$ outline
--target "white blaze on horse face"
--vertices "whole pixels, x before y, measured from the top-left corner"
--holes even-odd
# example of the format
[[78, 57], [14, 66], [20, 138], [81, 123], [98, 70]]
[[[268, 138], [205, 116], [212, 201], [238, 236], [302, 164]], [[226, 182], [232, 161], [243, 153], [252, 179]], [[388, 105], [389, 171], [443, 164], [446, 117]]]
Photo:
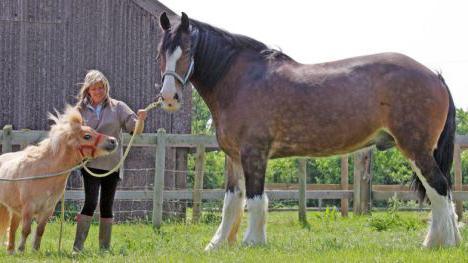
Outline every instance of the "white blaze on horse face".
[[428, 197], [431, 202], [432, 216], [431, 224], [427, 235], [423, 244], [426, 247], [454, 246], [461, 243], [461, 236], [458, 228], [457, 217], [453, 204], [448, 196], [442, 196], [432, 187], [429, 184], [423, 175], [421, 171], [416, 165], [414, 161], [410, 160], [411, 165], [424, 187]]
[[[171, 75], [166, 75], [164, 79], [163, 85], [161, 91], [161, 95], [163, 99], [164, 103], [163, 104], [163, 108], [170, 110], [174, 108], [178, 108], [179, 102], [175, 98], [176, 93], [177, 95], [176, 81], [175, 77]], [[175, 72], [176, 68], [177, 62], [180, 58], [182, 54], [182, 49], [178, 46], [170, 55], [168, 50], [166, 53], [166, 63], [165, 72]]]

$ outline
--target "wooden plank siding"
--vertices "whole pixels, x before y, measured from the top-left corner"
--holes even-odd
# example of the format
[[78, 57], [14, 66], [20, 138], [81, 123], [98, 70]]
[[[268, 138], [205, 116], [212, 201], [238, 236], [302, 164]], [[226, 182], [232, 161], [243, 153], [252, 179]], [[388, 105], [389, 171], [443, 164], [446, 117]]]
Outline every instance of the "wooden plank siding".
[[[87, 71], [91, 69], [98, 69], [106, 75], [110, 82], [110, 93], [111, 97], [124, 101], [135, 111], [145, 107], [155, 99], [160, 89], [154, 85], [160, 83], [160, 68], [156, 59], [158, 43], [162, 33], [159, 24], [159, 14], [165, 11], [172, 20], [176, 14], [156, 0], [60, 0], [1, 0], [0, 6], [0, 88], [2, 95], [0, 99], [0, 127], [11, 124], [14, 130], [48, 130], [50, 124], [46, 113], [64, 109], [65, 104], [76, 104], [75, 97]], [[185, 100], [180, 112], [170, 114], [158, 109], [150, 112], [145, 125], [145, 132], [153, 132], [162, 127], [170, 134], [186, 134], [191, 132], [191, 89], [185, 89], [183, 96]], [[143, 187], [138, 173], [134, 168], [154, 168], [155, 156], [153, 149], [137, 148], [129, 154], [125, 167], [127, 171], [119, 185], [122, 189]], [[172, 149], [167, 152], [166, 166], [170, 170], [187, 170], [187, 149]], [[167, 171], [165, 183], [168, 189], [186, 188], [186, 175]], [[78, 173], [73, 173], [67, 186], [72, 189], [83, 187]], [[42, 136], [37, 136], [33, 142], [38, 142]]]

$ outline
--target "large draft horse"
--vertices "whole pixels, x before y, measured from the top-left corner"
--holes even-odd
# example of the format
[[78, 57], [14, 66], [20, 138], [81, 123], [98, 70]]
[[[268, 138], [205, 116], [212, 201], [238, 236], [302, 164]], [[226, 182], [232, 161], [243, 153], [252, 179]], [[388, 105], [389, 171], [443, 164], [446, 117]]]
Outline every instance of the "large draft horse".
[[56, 174], [64, 171], [63, 175], [50, 177], [44, 179], [17, 181], [0, 181], [0, 238], [4, 235], [9, 226], [7, 250], [10, 254], [15, 252], [15, 235], [20, 222], [22, 226], [22, 233], [18, 251], [24, 251], [26, 240], [31, 231], [31, 223], [34, 218], [37, 222], [37, 227], [32, 247], [37, 251], [40, 247], [41, 240], [48, 219], [52, 214], [58, 201], [64, 192], [70, 169], [77, 165], [85, 158], [92, 158], [105, 155], [115, 150], [118, 142], [115, 138], [98, 133], [88, 126], [83, 126], [82, 115], [74, 108], [68, 106], [64, 114], [50, 115], [50, 119], [56, 123], [52, 126], [47, 138], [42, 141], [36, 146], [30, 146], [21, 151], [4, 154], [0, 156], [0, 178], [15, 180], [22, 178]]
[[162, 87], [160, 93], [163, 100], [163, 108], [168, 111], [178, 111], [182, 102], [181, 89], [191, 82], [207, 104], [212, 114], [219, 146], [233, 161], [234, 173], [229, 176], [225, 195], [222, 222], [205, 250], [210, 250], [219, 246], [225, 241], [235, 242], [246, 198], [249, 214], [248, 227], [243, 240], [246, 244], [266, 244], [266, 220], [268, 199], [264, 191], [264, 180], [268, 159], [290, 156], [311, 156], [318, 157], [345, 154], [375, 145], [380, 151], [395, 145], [410, 162], [417, 176], [419, 193], [427, 197], [431, 201], [432, 215], [431, 226], [423, 244], [428, 247], [458, 245], [461, 241], [456, 216], [452, 205], [449, 173], [453, 157], [455, 122], [455, 110], [451, 95], [442, 77], [404, 54], [388, 53], [357, 57], [333, 62], [310, 65], [301, 64], [279, 51], [270, 49], [264, 44], [248, 37], [230, 33], [199, 21], [191, 20], [184, 14], [172, 25], [165, 13], [160, 16], [160, 26], [164, 30], [159, 49], [159, 56], [162, 75]]

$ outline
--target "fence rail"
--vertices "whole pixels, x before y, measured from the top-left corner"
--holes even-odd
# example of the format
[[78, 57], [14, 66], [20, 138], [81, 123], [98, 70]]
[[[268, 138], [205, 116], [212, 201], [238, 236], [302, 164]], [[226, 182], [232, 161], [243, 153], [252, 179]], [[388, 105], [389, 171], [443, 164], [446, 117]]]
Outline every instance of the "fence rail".
[[[153, 189], [139, 190], [121, 190], [116, 193], [116, 199], [153, 200], [153, 225], [159, 229], [162, 223], [163, 200], [192, 200], [194, 204], [200, 204], [202, 200], [221, 200], [224, 196], [224, 189], [218, 189], [209, 190], [203, 189], [204, 157], [206, 149], [216, 149], [218, 145], [215, 136], [210, 136], [179, 134], [166, 134], [163, 129], [153, 134], [143, 134], [135, 138], [134, 146], [147, 147], [154, 147], [156, 155]], [[354, 170], [354, 184], [348, 184], [348, 156], [342, 156], [341, 184], [317, 185], [307, 184], [305, 174], [305, 161], [300, 162], [299, 172], [300, 184], [266, 184], [266, 192], [271, 200], [280, 200], [287, 199], [299, 201], [299, 218], [305, 219], [306, 199], [342, 199], [342, 214], [346, 216], [348, 208], [348, 200], [354, 199], [353, 211], [358, 214], [368, 212], [372, 200], [387, 200], [392, 197], [404, 200], [418, 200], [417, 195], [406, 186], [394, 185], [371, 185], [370, 162], [370, 152], [361, 153], [352, 155], [356, 164]], [[196, 173], [194, 189], [176, 190], [164, 190], [165, 156], [167, 147], [190, 148], [196, 149]], [[468, 200], [468, 185], [462, 185], [461, 162], [461, 154], [463, 150], [468, 149], [468, 136], [457, 135], [455, 142], [454, 165], [455, 175], [453, 196], [457, 206], [457, 212], [461, 220], [463, 211], [462, 200]], [[3, 153], [12, 151], [12, 145], [20, 145], [23, 149], [26, 145], [37, 143], [47, 135], [47, 131], [35, 131], [29, 130], [13, 131], [11, 125], [6, 125], [0, 133]], [[65, 194], [66, 200], [84, 200], [84, 191], [68, 190]], [[123, 145], [128, 144], [131, 135], [123, 134]], [[200, 215], [201, 209], [195, 206], [194, 212], [197, 219]], [[228, 169], [233, 166], [227, 165]]]
[[[330, 200], [347, 198], [352, 200], [353, 196], [353, 190], [311, 190], [305, 192], [305, 199], [315, 199]], [[410, 191], [376, 191], [372, 190], [372, 200], [383, 201], [387, 200], [390, 198], [395, 197], [400, 200], [419, 200], [417, 193]], [[153, 191], [147, 190], [121, 190], [116, 193], [115, 199], [128, 200], [149, 200], [153, 199]], [[298, 190], [264, 190], [270, 200], [299, 200], [299, 194]], [[165, 190], [163, 193], [163, 200], [194, 200], [194, 191], [189, 189], [184, 190]], [[200, 192], [200, 200], [220, 200], [224, 198], [225, 190], [223, 189], [205, 189]], [[68, 190], [65, 194], [65, 199], [70, 200], [84, 200], [84, 192], [81, 190]], [[453, 191], [453, 200], [468, 200], [468, 191]]]

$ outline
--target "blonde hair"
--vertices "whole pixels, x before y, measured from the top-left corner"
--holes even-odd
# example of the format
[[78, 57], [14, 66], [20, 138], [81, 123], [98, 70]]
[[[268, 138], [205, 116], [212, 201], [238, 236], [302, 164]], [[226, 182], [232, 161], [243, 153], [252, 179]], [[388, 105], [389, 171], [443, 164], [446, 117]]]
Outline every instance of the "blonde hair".
[[92, 85], [99, 82], [102, 82], [104, 86], [106, 94], [106, 99], [107, 101], [110, 97], [109, 93], [110, 87], [109, 82], [108, 80], [103, 73], [98, 70], [89, 70], [86, 75], [84, 81], [81, 85], [81, 88], [77, 97], [78, 102], [77, 102], [76, 106], [81, 107], [81, 106], [86, 98], [89, 102], [90, 100], [90, 96], [88, 92], [88, 88]]

